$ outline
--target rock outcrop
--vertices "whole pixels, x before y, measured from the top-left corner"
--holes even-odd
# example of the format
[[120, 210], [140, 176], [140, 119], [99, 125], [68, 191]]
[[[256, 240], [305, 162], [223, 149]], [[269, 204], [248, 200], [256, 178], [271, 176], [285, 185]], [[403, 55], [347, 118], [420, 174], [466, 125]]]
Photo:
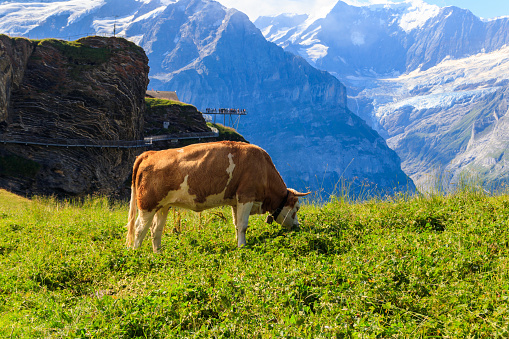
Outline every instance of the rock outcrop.
[[[78, 196], [95, 193], [102, 194], [114, 194], [129, 175], [136, 154], [143, 150], [139, 148], [95, 147], [89, 146], [110, 146], [133, 145], [124, 141], [140, 140], [143, 135], [143, 114], [145, 107], [144, 99], [148, 81], [148, 60], [142, 48], [124, 39], [114, 38], [89, 37], [70, 42], [52, 39], [37, 41], [0, 36], [0, 55], [7, 56], [1, 59], [0, 76], [3, 80], [0, 89], [0, 136], [2, 140], [28, 143], [8, 143], [0, 145], [0, 186], [22, 194], [53, 194], [65, 196]], [[43, 145], [66, 144], [71, 147]], [[81, 143], [90, 147], [72, 147]], [[23, 171], [28, 166], [34, 170]]]
[[0, 123], [4, 122], [7, 120], [10, 103], [12, 88], [18, 88], [21, 84], [28, 60], [33, 50], [33, 43], [29, 40], [21, 38], [12, 39], [4, 35], [0, 35], [0, 119]]

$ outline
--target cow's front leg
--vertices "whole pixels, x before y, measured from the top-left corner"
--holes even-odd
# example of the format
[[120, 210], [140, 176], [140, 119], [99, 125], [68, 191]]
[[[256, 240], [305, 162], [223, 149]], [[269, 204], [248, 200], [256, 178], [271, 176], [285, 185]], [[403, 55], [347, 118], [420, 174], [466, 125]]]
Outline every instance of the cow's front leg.
[[169, 207], [163, 207], [156, 213], [152, 223], [151, 232], [153, 251], [156, 253], [160, 251], [161, 245], [161, 239], [162, 235], [169, 211]]
[[243, 247], [246, 243], [246, 231], [248, 227], [248, 222], [250, 213], [253, 206], [253, 202], [248, 203], [237, 203], [236, 215], [234, 215], [238, 245], [238, 247]]
[[145, 237], [148, 230], [152, 223], [156, 211], [147, 212], [147, 211], [140, 210], [135, 225], [135, 235], [133, 247], [135, 249], [139, 247]]

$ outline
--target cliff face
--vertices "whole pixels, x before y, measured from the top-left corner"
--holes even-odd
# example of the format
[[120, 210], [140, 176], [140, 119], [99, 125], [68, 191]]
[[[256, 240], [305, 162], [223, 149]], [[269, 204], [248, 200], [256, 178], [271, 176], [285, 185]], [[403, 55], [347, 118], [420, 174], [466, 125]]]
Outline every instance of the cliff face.
[[7, 121], [11, 93], [13, 88], [17, 89], [21, 84], [28, 60], [34, 48], [34, 44], [30, 41], [26, 39], [12, 39], [4, 35], [0, 35], [0, 118], [0, 123]]
[[[31, 41], [24, 39], [12, 39], [0, 35], [0, 54], [8, 57], [1, 59], [0, 78], [4, 80], [0, 89], [0, 135], [3, 140], [59, 144], [63, 143], [78, 144], [83, 140], [100, 144], [110, 144], [120, 141], [141, 139], [143, 134], [143, 113], [145, 109], [144, 98], [148, 82], [148, 60], [143, 50], [127, 40], [114, 38], [89, 37], [72, 42], [53, 40]], [[95, 193], [112, 194], [127, 179], [136, 154], [143, 149], [40, 146], [8, 143], [0, 146], [0, 186], [23, 194], [36, 194], [79, 195]], [[19, 167], [25, 167], [31, 163], [34, 171], [15, 171]]]
[[50, 39], [32, 43], [34, 48], [29, 56], [20, 84], [11, 90], [10, 105], [7, 115], [8, 128], [1, 131], [9, 136], [27, 137], [26, 125], [31, 127], [28, 136], [46, 138], [116, 140], [129, 140], [138, 139], [142, 136], [144, 97], [147, 84], [148, 61], [142, 49], [124, 39], [91, 37], [71, 42]]

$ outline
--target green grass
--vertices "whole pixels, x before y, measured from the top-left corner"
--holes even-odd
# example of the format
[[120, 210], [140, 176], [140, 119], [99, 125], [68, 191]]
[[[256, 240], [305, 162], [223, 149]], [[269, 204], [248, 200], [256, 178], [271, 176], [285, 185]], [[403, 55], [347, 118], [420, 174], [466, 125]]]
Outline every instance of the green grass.
[[56, 39], [44, 39], [42, 40], [35, 40], [38, 44], [52, 46], [62, 52], [75, 67], [82, 66], [98, 65], [107, 62], [110, 58], [113, 52], [108, 48], [95, 48], [87, 46], [77, 41], [68, 41]]
[[251, 216], [246, 248], [237, 249], [229, 208], [209, 210], [200, 215], [183, 210], [181, 234], [172, 232], [175, 220], [171, 211], [163, 241], [163, 254], [152, 254], [150, 239], [145, 239], [141, 249], [135, 251], [124, 248], [127, 203], [111, 203], [105, 198], [91, 198], [81, 202], [64, 202], [49, 198], [28, 201], [0, 190], [0, 338], [171, 338], [175, 337], [198, 338], [345, 338], [488, 338], [509, 337], [509, 195], [489, 196], [477, 190], [464, 189], [450, 196], [407, 197], [352, 203], [339, 197], [324, 205], [304, 205], [300, 211], [301, 227], [300, 231], [286, 231], [277, 226], [264, 224], [264, 216]]
[[[175, 105], [179, 106], [186, 107], [188, 106], [193, 107], [192, 105], [178, 101], [171, 100], [167, 99], [149, 98], [145, 97], [145, 101], [147, 109], [152, 110], [161, 109], [159, 108], [164, 108]], [[161, 112], [165, 112], [163, 109]], [[158, 111], [153, 111], [156, 112]]]

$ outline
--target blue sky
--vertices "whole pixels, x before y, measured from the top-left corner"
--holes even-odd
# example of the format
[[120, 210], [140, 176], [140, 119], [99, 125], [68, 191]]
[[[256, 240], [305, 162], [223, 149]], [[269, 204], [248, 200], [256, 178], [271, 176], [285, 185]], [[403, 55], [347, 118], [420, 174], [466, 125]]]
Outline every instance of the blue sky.
[[[255, 20], [259, 15], [274, 15], [284, 13], [308, 13], [326, 11], [331, 9], [338, 0], [280, 0], [276, 1], [272, 0], [217, 0], [227, 7], [237, 8], [247, 14], [251, 20]], [[478, 16], [487, 19], [502, 16], [509, 16], [509, 0], [424, 0], [424, 2], [437, 5], [441, 7], [450, 6], [455, 6], [468, 9]], [[383, 4], [393, 2], [401, 2], [406, 0], [342, 0], [350, 4], [357, 5], [373, 3]]]

